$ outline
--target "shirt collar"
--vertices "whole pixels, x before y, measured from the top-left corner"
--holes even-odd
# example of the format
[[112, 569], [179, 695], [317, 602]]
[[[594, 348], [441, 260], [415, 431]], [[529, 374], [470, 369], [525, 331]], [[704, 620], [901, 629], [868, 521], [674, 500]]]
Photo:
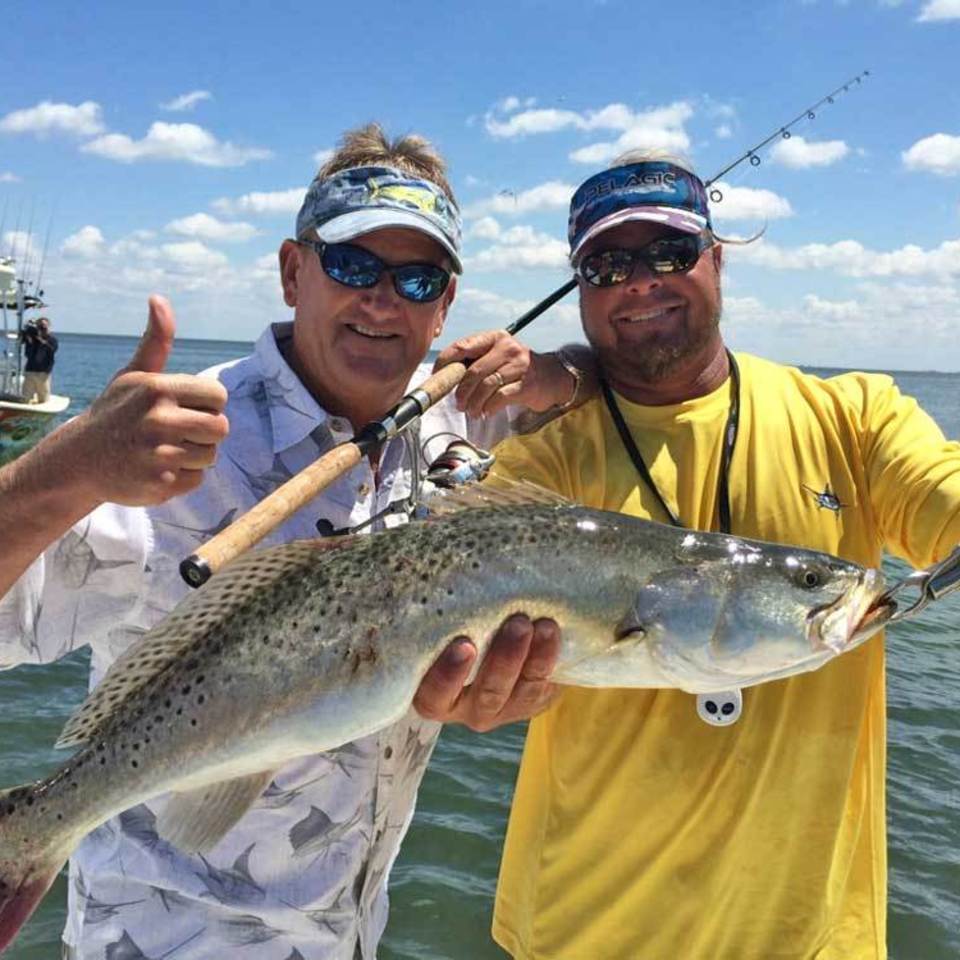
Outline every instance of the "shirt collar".
[[267, 406], [271, 423], [273, 453], [277, 454], [295, 446], [313, 433], [316, 440], [320, 433], [326, 432], [335, 444], [349, 438], [352, 434], [351, 424], [343, 418], [333, 417], [319, 405], [287, 362], [280, 349], [280, 343], [292, 337], [293, 326], [292, 322], [274, 323], [264, 331], [256, 342], [254, 352], [263, 375], [268, 402]]

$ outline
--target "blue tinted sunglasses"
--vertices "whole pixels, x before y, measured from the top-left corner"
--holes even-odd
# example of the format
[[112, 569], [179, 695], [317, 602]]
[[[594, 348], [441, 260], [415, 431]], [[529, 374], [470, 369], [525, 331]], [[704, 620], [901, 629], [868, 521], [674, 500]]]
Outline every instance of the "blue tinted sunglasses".
[[658, 239], [637, 249], [614, 249], [600, 250], [583, 257], [576, 268], [577, 274], [590, 284], [599, 287], [610, 287], [627, 281], [632, 275], [638, 263], [642, 263], [652, 274], [661, 275], [687, 272], [696, 264], [703, 251], [713, 245], [712, 236], [706, 232], [699, 235], [685, 234]]
[[433, 302], [443, 294], [450, 281], [450, 272], [434, 264], [428, 263], [413, 263], [389, 265], [374, 254], [362, 247], [347, 243], [327, 243], [311, 240], [298, 241], [315, 250], [325, 273], [336, 282], [352, 288], [369, 289], [376, 285], [385, 271], [391, 275], [395, 291], [402, 298], [417, 303]]

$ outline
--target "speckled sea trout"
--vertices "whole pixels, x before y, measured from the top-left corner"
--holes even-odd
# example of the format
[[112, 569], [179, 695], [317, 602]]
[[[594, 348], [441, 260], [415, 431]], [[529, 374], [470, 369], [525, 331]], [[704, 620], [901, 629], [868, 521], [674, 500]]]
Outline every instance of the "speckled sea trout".
[[816, 668], [869, 636], [889, 615], [876, 601], [883, 588], [881, 574], [821, 553], [681, 529], [563, 503], [544, 503], [464, 508], [466, 494], [442, 516], [370, 536], [297, 542], [248, 554], [221, 572], [119, 658], [64, 729], [57, 746], [80, 748], [58, 771], [43, 781], [0, 793], [0, 950], [10, 942], [81, 838], [109, 818], [160, 793], [175, 792], [158, 820], [159, 834], [186, 850], [208, 850], [253, 803], [282, 763], [363, 737], [395, 721], [409, 708], [420, 678], [455, 636], [472, 636], [482, 654], [500, 622], [514, 612], [554, 617], [562, 629], [562, 649], [553, 679], [559, 683], [603, 687], [674, 687], [697, 693], [750, 685]]

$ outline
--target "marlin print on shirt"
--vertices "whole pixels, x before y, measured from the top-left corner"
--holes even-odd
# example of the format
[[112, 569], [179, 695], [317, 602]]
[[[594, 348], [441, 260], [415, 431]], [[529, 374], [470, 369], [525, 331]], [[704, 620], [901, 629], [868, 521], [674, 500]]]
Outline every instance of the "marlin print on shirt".
[[800, 484], [815, 500], [819, 509], [827, 509], [838, 514], [842, 508], [849, 505], [841, 502], [836, 494], [832, 491], [829, 482], [824, 487], [823, 491], [819, 492], [815, 489], [805, 484]]

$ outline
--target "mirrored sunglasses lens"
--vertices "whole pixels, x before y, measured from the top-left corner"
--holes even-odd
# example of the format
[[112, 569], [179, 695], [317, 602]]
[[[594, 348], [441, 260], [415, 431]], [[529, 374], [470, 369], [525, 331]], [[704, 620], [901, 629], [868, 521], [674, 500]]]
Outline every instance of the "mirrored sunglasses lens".
[[382, 269], [382, 264], [375, 256], [360, 248], [347, 245], [337, 245], [333, 244], [324, 248], [321, 258], [322, 265], [326, 273], [337, 282], [354, 287], [365, 288], [374, 286], [378, 282]]
[[584, 259], [581, 264], [580, 271], [584, 279], [592, 285], [600, 287], [612, 286], [626, 281], [632, 272], [634, 261], [633, 257], [628, 251], [618, 250], [600, 252]]
[[442, 295], [449, 281], [449, 274], [440, 268], [427, 265], [413, 265], [406, 267], [401, 267], [394, 270], [395, 284], [398, 293], [406, 299], [416, 302], [432, 302]]
[[699, 257], [700, 250], [697, 238], [692, 236], [656, 241], [650, 244], [644, 252], [644, 260], [652, 271], [660, 274], [688, 271], [696, 262]]

